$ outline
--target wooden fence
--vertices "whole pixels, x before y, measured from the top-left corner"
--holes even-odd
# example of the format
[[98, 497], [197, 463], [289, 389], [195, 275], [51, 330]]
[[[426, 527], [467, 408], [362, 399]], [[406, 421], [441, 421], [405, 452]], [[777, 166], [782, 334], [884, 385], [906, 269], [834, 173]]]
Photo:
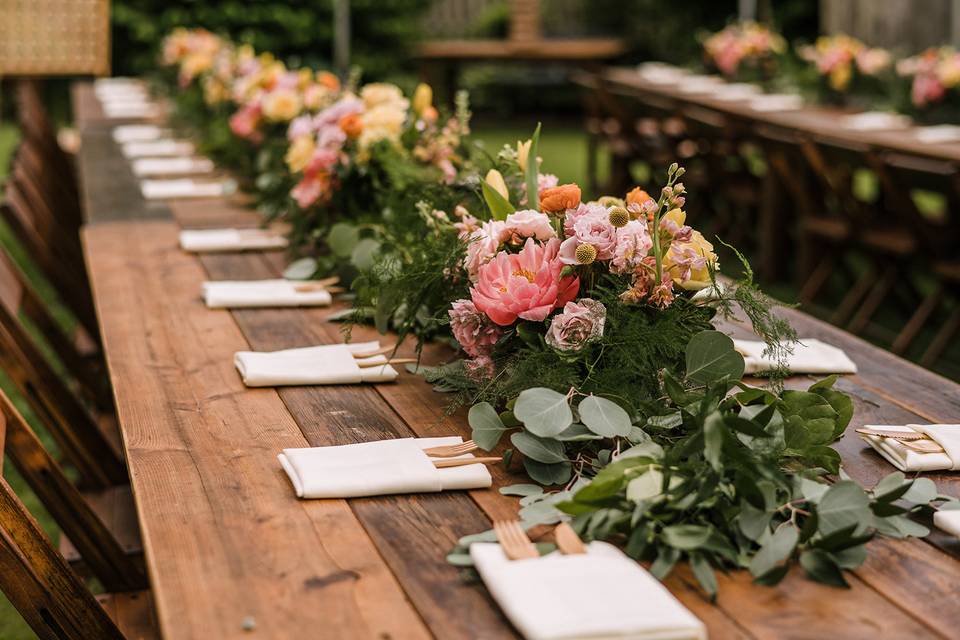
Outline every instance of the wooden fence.
[[820, 12], [821, 30], [825, 33], [843, 32], [857, 37], [873, 45], [887, 48], [906, 54], [911, 54], [928, 47], [949, 43], [960, 46], [960, 0], [820, 0]]

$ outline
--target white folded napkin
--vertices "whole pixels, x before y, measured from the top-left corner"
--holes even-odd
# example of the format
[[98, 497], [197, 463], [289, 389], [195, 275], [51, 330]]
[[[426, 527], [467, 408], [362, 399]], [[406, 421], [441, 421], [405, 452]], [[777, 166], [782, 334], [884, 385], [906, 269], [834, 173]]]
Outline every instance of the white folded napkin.
[[657, 84], [668, 84], [677, 83], [691, 73], [686, 69], [662, 63], [643, 63], [638, 66], [638, 72], [641, 77], [649, 82]]
[[156, 158], [137, 158], [131, 164], [134, 175], [141, 177], [169, 175], [202, 174], [208, 174], [214, 172], [214, 164], [207, 158], [183, 157], [160, 157]]
[[743, 101], [752, 99], [762, 94], [759, 86], [747, 83], [731, 83], [719, 85], [712, 91], [710, 97], [715, 100], [726, 101]]
[[[360, 359], [353, 355], [374, 351], [380, 348], [379, 341], [362, 343], [326, 345], [269, 352], [240, 351], [235, 354], [234, 363], [248, 387], [307, 385], [346, 384], [390, 382], [397, 378], [398, 372], [387, 363], [387, 357], [380, 355]], [[359, 365], [382, 365], [360, 367]]]
[[470, 554], [479, 573], [491, 594], [514, 625], [527, 640], [615, 639], [654, 640], [699, 640], [708, 638], [704, 624], [692, 614], [651, 574], [612, 545], [600, 541], [587, 544], [587, 554], [565, 555], [557, 552], [538, 558], [510, 561], [497, 543], [475, 543], [470, 546]]
[[132, 142], [144, 142], [157, 140], [164, 136], [166, 132], [163, 128], [155, 125], [138, 125], [120, 125], [113, 128], [112, 132], [112, 136], [115, 142], [122, 144]]
[[189, 142], [170, 139], [162, 139], [158, 140], [129, 142], [122, 145], [122, 152], [125, 157], [129, 159], [150, 157], [169, 156], [192, 156], [195, 151], [194, 145]]
[[184, 230], [179, 233], [179, 242], [182, 249], [189, 252], [230, 252], [250, 250], [282, 249], [287, 247], [289, 242], [284, 236], [268, 229], [258, 229], [254, 228], [246, 229], [227, 228], [221, 229]]
[[285, 237], [269, 229], [188, 229], [180, 232], [180, 248], [191, 253], [214, 253], [220, 251], [248, 251], [260, 249], [285, 249], [290, 243]]
[[960, 470], [960, 425], [942, 424], [923, 425], [911, 424], [909, 425], [865, 425], [865, 428], [887, 431], [895, 431], [908, 433], [919, 432], [924, 434], [943, 448], [944, 453], [923, 453], [906, 447], [899, 441], [878, 436], [858, 434], [865, 441], [893, 465], [904, 472], [912, 472], [946, 470]]
[[[300, 498], [347, 498], [406, 493], [419, 493], [491, 487], [492, 478], [486, 466], [481, 463], [438, 469], [424, 452], [426, 448], [459, 444], [463, 442], [460, 436], [427, 438], [406, 438], [337, 446], [287, 449], [277, 456]], [[471, 458], [472, 453], [457, 458]]]
[[919, 127], [915, 129], [915, 136], [918, 141], [929, 144], [947, 143], [960, 141], [960, 126], [954, 125], [938, 125], [934, 126]]
[[909, 128], [912, 122], [910, 118], [903, 115], [877, 111], [870, 111], [844, 117], [842, 121], [845, 127], [850, 130], [861, 131], [895, 130]]
[[331, 304], [332, 296], [328, 291], [322, 289], [314, 290], [297, 290], [301, 287], [312, 285], [310, 281], [294, 281], [282, 279], [253, 281], [208, 281], [203, 283], [203, 294], [206, 304], [210, 308], [292, 307], [305, 306], [325, 306]]
[[108, 103], [102, 105], [103, 111], [108, 118], [115, 119], [128, 119], [151, 118], [159, 116], [160, 112], [156, 105], [148, 103], [122, 103], [114, 104]]
[[800, 110], [803, 106], [803, 100], [801, 96], [794, 94], [769, 94], [755, 97], [751, 100], [749, 105], [754, 111], [763, 112], [774, 112]]
[[714, 76], [691, 75], [684, 78], [677, 84], [676, 89], [683, 93], [694, 94], [713, 93], [719, 86], [725, 84], [721, 78]]
[[227, 182], [222, 181], [212, 182], [198, 182], [188, 178], [178, 179], [145, 179], [140, 182], [141, 191], [144, 198], [149, 200], [162, 199], [193, 198], [210, 198], [223, 196], [231, 191]]
[[[793, 345], [793, 353], [787, 356], [787, 367], [793, 374], [853, 374], [857, 372], [857, 366], [841, 349], [814, 339], [806, 338]], [[735, 349], [745, 357], [745, 374], [750, 374], [775, 370], [778, 364], [775, 359], [763, 356], [763, 352], [766, 346], [764, 342], [734, 339]]]
[[960, 538], [960, 510], [947, 510], [941, 509], [934, 513], [933, 519], [935, 526], [944, 531]]
[[139, 78], [127, 77], [104, 77], [100, 78], [96, 78], [93, 83], [95, 92], [118, 90], [142, 89], [144, 85], [143, 81]]

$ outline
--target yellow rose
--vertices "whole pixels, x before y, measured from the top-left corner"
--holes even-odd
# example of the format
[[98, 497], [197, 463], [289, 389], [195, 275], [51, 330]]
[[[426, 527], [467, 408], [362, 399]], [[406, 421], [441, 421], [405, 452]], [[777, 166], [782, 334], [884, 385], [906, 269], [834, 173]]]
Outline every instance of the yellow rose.
[[315, 143], [312, 135], [304, 135], [296, 138], [292, 143], [285, 156], [286, 163], [291, 172], [300, 172], [308, 165], [315, 151]]
[[413, 95], [412, 106], [413, 110], [416, 114], [421, 115], [430, 107], [432, 106], [433, 96], [432, 88], [427, 83], [419, 83]]
[[674, 243], [663, 257], [663, 270], [668, 270], [677, 265], [676, 261], [680, 256], [675, 256], [674, 252], [681, 254], [690, 249], [698, 255], [706, 258], [704, 264], [698, 268], [691, 268], [688, 279], [683, 280], [675, 273], [673, 277], [674, 282], [683, 289], [693, 291], [703, 289], [711, 285], [710, 274], [711, 265], [715, 271], [717, 267], [717, 258], [712, 244], [704, 238], [700, 232], [693, 231], [690, 240], [684, 243]]
[[485, 177], [485, 182], [501, 195], [505, 200], [509, 201], [509, 192], [504, 179], [501, 173], [494, 169], [488, 171]]
[[203, 81], [203, 88], [204, 100], [206, 104], [211, 105], [222, 103], [228, 99], [229, 93], [224, 83], [218, 79], [213, 77], [205, 77]]
[[520, 169], [525, 173], [527, 169], [528, 159], [529, 154], [532, 142], [533, 141], [529, 139], [523, 142], [519, 141], [517, 143], [517, 158]]
[[294, 91], [287, 89], [282, 89], [269, 93], [263, 100], [262, 107], [264, 116], [270, 120], [283, 122], [291, 120], [300, 113], [302, 106], [300, 98]]
[[682, 227], [685, 223], [686, 213], [678, 208], [676, 208], [669, 211], [662, 216], [661, 220], [669, 220], [677, 225], [677, 227]]
[[846, 90], [852, 78], [852, 65], [848, 63], [837, 65], [829, 74], [829, 86], [836, 91], [841, 92]]
[[368, 109], [385, 104], [406, 102], [400, 89], [395, 85], [386, 83], [371, 83], [362, 88], [360, 96]]
[[406, 116], [406, 105], [400, 105], [396, 103], [387, 103], [365, 111], [361, 116], [361, 131], [358, 142], [362, 148], [366, 148], [379, 141], [385, 139], [398, 142]]

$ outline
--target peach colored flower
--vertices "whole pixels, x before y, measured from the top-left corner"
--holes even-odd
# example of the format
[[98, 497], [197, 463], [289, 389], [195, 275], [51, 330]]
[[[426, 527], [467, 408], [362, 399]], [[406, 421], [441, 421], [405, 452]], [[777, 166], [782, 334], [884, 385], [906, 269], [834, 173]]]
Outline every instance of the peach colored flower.
[[508, 215], [505, 221], [505, 226], [502, 241], [515, 236], [521, 239], [532, 237], [543, 242], [557, 236], [549, 218], [545, 214], [532, 210], [521, 210]]
[[558, 212], [575, 208], [580, 204], [581, 198], [581, 191], [578, 185], [570, 183], [546, 189], [540, 194], [540, 210], [547, 212]]
[[641, 205], [652, 198], [648, 193], [639, 187], [636, 187], [628, 193], [626, 197], [626, 204], [637, 204]]
[[339, 124], [340, 129], [350, 138], [355, 138], [359, 136], [362, 131], [362, 123], [361, 116], [356, 113], [351, 113], [340, 119]]
[[574, 299], [579, 291], [579, 278], [572, 276], [560, 277], [563, 265], [557, 256], [561, 242], [555, 237], [542, 245], [529, 237], [520, 253], [516, 254], [501, 252], [480, 269], [478, 282], [471, 290], [471, 297], [477, 309], [483, 312], [494, 322], [502, 326], [510, 325], [519, 318], [534, 321], [543, 321], [555, 309]]

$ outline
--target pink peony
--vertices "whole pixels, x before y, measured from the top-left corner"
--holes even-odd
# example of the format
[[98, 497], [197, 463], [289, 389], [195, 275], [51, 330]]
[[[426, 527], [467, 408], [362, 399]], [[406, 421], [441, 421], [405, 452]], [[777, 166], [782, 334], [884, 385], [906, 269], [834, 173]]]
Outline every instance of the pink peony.
[[643, 258], [647, 256], [653, 244], [647, 225], [637, 220], [633, 220], [617, 230], [617, 244], [610, 265], [610, 271], [619, 274], [632, 272], [641, 265]]
[[480, 268], [478, 282], [471, 290], [471, 297], [478, 309], [486, 314], [494, 322], [502, 326], [510, 325], [518, 318], [535, 321], [543, 321], [553, 309], [560, 307], [574, 298], [579, 290], [579, 278], [572, 276], [560, 277], [563, 265], [558, 256], [560, 241], [554, 238], [542, 245], [529, 237], [518, 255], [501, 251], [489, 262]]
[[479, 311], [471, 300], [463, 299], [454, 302], [448, 312], [454, 337], [466, 353], [474, 358], [489, 354], [493, 346], [502, 335], [502, 331], [498, 326], [494, 325], [486, 315]]
[[556, 237], [556, 233], [547, 215], [533, 210], [521, 210], [508, 215], [505, 221], [505, 228], [501, 239], [505, 241], [510, 238], [517, 238], [521, 239], [533, 237], [538, 240], [543, 241]]
[[481, 267], [490, 261], [498, 251], [506, 224], [502, 221], [491, 220], [483, 223], [480, 228], [470, 234], [466, 239], [468, 243], [464, 265], [471, 280], [476, 282]]
[[602, 303], [588, 298], [584, 298], [576, 302], [567, 302], [561, 313], [553, 317], [550, 327], [546, 334], [545, 339], [548, 345], [558, 350], [572, 352], [579, 351], [588, 344], [597, 340], [602, 337], [605, 323], [606, 309]]
[[606, 213], [608, 209], [602, 205], [595, 203], [581, 203], [577, 208], [566, 211], [564, 221], [564, 234], [568, 237], [574, 235], [574, 224], [581, 218], [592, 213], [597, 214], [601, 212]]
[[613, 259], [617, 243], [617, 229], [610, 222], [607, 208], [601, 206], [577, 218], [572, 227], [573, 234], [564, 241], [560, 250], [560, 259], [566, 264], [577, 265], [576, 253], [577, 247], [582, 244], [591, 244], [596, 250], [596, 260], [605, 261]]

